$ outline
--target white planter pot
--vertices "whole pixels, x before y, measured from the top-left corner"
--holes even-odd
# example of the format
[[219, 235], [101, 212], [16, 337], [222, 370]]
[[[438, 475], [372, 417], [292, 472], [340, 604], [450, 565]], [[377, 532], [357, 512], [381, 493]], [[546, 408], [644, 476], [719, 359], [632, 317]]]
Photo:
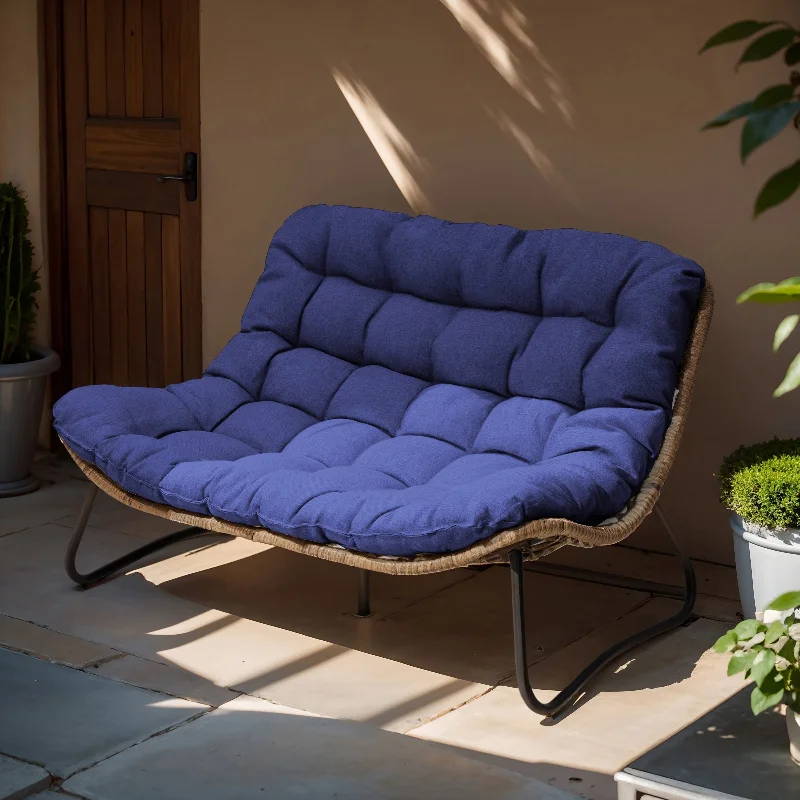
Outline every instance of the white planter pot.
[[800, 529], [776, 529], [766, 528], [744, 520], [736, 514], [731, 514], [731, 524], [734, 534], [735, 554], [738, 582], [744, 617], [762, 620], [764, 611], [771, 601], [784, 592], [800, 590]]
[[786, 718], [789, 737], [791, 759], [800, 767], [800, 716], [787, 707], [786, 712]]

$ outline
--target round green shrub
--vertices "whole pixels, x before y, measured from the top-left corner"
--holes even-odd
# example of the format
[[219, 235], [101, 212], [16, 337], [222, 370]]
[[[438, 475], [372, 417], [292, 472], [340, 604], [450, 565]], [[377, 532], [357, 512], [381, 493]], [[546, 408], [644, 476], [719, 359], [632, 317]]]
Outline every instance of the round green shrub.
[[718, 474], [721, 491], [721, 500], [729, 509], [748, 521], [771, 528], [800, 528], [800, 439], [781, 440], [777, 439], [748, 446], [741, 446], [723, 461]]

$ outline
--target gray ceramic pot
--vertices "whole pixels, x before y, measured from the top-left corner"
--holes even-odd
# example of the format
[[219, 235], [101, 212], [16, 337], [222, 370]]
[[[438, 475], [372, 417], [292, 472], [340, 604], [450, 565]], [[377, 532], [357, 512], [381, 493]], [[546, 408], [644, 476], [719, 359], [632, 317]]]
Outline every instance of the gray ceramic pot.
[[39, 482], [30, 473], [42, 415], [47, 377], [60, 366], [59, 356], [49, 349], [34, 347], [31, 352], [35, 357], [29, 362], [13, 364], [0, 364], [0, 497], [22, 494], [33, 491], [39, 486]]

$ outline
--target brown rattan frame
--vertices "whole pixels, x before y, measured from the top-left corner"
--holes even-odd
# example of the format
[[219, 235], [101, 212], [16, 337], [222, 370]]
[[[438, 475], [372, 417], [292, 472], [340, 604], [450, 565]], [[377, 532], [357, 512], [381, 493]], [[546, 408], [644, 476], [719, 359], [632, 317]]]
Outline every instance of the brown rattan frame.
[[133, 508], [189, 526], [241, 537], [365, 570], [396, 575], [420, 575], [475, 565], [507, 562], [509, 550], [519, 550], [529, 560], [538, 559], [566, 545], [589, 547], [615, 544], [628, 537], [654, 508], [675, 457], [687, 417], [699, 363], [713, 314], [714, 298], [712, 286], [707, 282], [702, 293], [681, 369], [671, 422], [665, 434], [661, 449], [648, 476], [626, 512], [615, 523], [598, 526], [586, 526], [561, 518], [538, 519], [500, 532], [467, 548], [452, 553], [421, 555], [411, 558], [392, 558], [351, 551], [337, 545], [321, 545], [274, 532], [267, 529], [236, 524], [214, 517], [180, 510], [140, 498], [126, 491], [92, 464], [82, 459], [64, 443], [67, 450], [88, 479], [110, 496]]

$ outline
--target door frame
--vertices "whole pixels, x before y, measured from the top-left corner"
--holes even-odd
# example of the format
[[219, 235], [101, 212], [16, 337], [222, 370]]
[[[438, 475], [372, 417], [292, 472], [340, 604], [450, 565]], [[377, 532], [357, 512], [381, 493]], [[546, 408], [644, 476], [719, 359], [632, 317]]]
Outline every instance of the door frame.
[[[64, 18], [71, 6], [76, 11], [85, 9], [83, 0], [40, 0], [40, 43], [43, 53], [43, 120], [42, 157], [44, 172], [45, 246], [50, 305], [51, 346], [61, 357], [63, 367], [52, 376], [52, 401], [56, 400], [73, 387], [72, 335], [70, 303], [70, 263], [70, 245], [69, 241], [66, 131], [69, 120], [65, 100], [66, 79], [64, 37]], [[196, 267], [181, 274], [182, 324], [182, 342], [184, 370], [199, 376], [202, 369], [201, 219], [200, 202], [188, 203], [182, 193], [180, 216], [180, 240], [182, 265], [184, 257]], [[199, 0], [179, 0], [182, 4], [181, 59], [181, 150], [200, 153]], [[85, 70], [80, 70], [77, 80], [85, 80]], [[197, 179], [200, 188], [202, 176], [202, 165]], [[193, 83], [193, 91], [184, 90]]]

